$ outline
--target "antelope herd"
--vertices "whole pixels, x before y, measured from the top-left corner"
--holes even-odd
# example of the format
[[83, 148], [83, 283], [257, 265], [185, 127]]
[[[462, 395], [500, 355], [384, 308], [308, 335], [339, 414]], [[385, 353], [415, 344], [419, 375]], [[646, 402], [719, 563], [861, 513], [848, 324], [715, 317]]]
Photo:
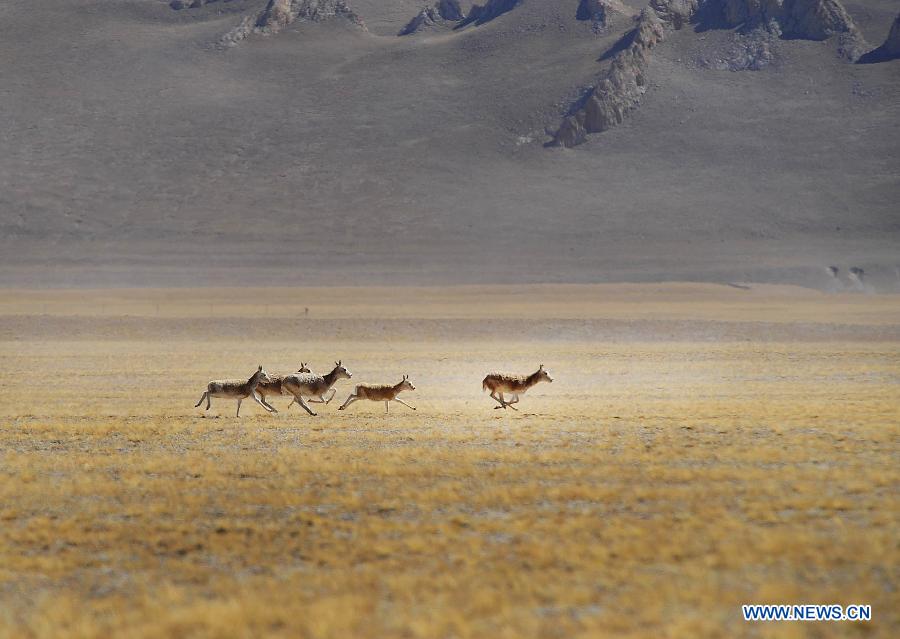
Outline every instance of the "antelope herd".
[[[328, 404], [336, 395], [335, 383], [342, 379], [351, 379], [352, 375], [338, 360], [331, 371], [323, 376], [311, 372], [306, 363], [302, 363], [296, 374], [271, 375], [260, 365], [247, 381], [236, 379], [214, 380], [209, 382], [205, 391], [195, 406], [199, 407], [206, 399], [206, 411], [210, 408], [212, 398], [236, 399], [238, 403], [236, 417], [240, 415], [241, 402], [249, 396], [269, 413], [279, 412], [266, 400], [274, 396], [288, 395], [293, 397], [288, 407], [296, 403], [311, 416], [317, 415], [306, 402]], [[482, 386], [498, 404], [495, 408], [519, 410], [514, 406], [528, 389], [542, 381], [553, 382], [542, 363], [534, 373], [523, 375], [492, 372], [483, 379]], [[402, 380], [395, 384], [358, 384], [338, 410], [343, 410], [357, 400], [384, 401], [385, 413], [389, 412], [389, 402], [395, 401], [411, 409], [417, 409], [398, 397], [400, 392], [416, 390], [408, 375], [403, 375]], [[505, 394], [512, 395], [508, 402]]]

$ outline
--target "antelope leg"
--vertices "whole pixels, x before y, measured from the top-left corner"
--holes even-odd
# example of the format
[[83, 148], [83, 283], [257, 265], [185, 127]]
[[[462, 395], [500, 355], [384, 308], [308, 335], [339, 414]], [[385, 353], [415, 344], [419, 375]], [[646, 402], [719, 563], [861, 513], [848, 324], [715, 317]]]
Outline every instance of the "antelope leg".
[[316, 413], [305, 403], [301, 395], [295, 395], [295, 401], [305, 410], [312, 416], [316, 416]]
[[252, 393], [253, 399], [267, 410], [267, 412], [273, 413], [277, 413], [276, 409], [265, 401], [265, 399], [255, 393]]

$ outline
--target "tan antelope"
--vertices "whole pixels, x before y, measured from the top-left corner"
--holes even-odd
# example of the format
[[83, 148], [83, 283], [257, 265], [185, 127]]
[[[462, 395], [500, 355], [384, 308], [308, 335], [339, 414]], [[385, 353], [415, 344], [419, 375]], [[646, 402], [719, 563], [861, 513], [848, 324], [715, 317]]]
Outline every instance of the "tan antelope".
[[[255, 391], [260, 397], [264, 405], [274, 410], [274, 408], [265, 400], [269, 395], [278, 396], [285, 394], [282, 387], [285, 375], [273, 375], [269, 374], [270, 382], [260, 382]], [[306, 363], [301, 362], [301, 367], [295, 372], [300, 373], [309, 373], [311, 372]]]
[[[529, 375], [515, 375], [495, 372], [487, 375], [483, 381], [483, 390], [490, 390], [490, 396], [501, 404], [494, 409], [509, 407], [518, 411], [512, 404], [519, 403], [519, 394], [523, 394], [531, 387], [542, 381], [552, 382], [553, 380], [542, 364], [536, 372]], [[504, 393], [512, 393], [512, 400], [507, 402], [504, 397]]]
[[241, 404], [244, 399], [250, 396], [268, 412], [278, 412], [273, 408], [266, 405], [257, 394], [256, 390], [260, 383], [272, 381], [261, 365], [255, 373], [246, 381], [233, 379], [223, 380], [214, 380], [209, 382], [206, 390], [201, 397], [195, 407], [199, 407], [205, 399], [207, 403], [205, 410], [209, 410], [212, 397], [219, 398], [238, 399], [236, 416], [239, 417]]
[[409, 380], [408, 375], [404, 375], [402, 380], [394, 385], [377, 385], [361, 384], [356, 386], [355, 393], [351, 394], [338, 410], [343, 410], [352, 403], [361, 399], [367, 399], [373, 401], [384, 401], [387, 414], [389, 411], [389, 401], [396, 401], [413, 410], [417, 409], [397, 397], [399, 393], [405, 390], [415, 390], [414, 386]]
[[339, 379], [349, 379], [353, 376], [342, 364], [339, 359], [331, 372], [323, 376], [310, 373], [299, 373], [285, 376], [282, 382], [283, 393], [294, 395], [294, 398], [288, 408], [295, 402], [297, 403], [312, 416], [316, 415], [304, 401], [303, 397], [310, 397], [310, 402], [319, 403], [328, 403], [331, 398], [326, 400], [324, 396]]

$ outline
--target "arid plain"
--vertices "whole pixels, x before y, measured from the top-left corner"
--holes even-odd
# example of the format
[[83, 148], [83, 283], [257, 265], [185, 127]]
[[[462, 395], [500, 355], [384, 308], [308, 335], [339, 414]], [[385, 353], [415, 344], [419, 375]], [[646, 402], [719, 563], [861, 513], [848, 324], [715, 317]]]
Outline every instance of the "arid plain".
[[[6, 290], [0, 311], [0, 637], [598, 637], [889, 637], [900, 627], [897, 604], [900, 449], [900, 296], [818, 292], [794, 287], [649, 284], [442, 288]], [[249, 376], [258, 364], [283, 374], [305, 362], [322, 373], [339, 357], [353, 374], [314, 418], [276, 398], [277, 416], [245, 401], [238, 420], [233, 401], [215, 400], [209, 413], [193, 407], [210, 378]], [[754, 624], [742, 622], [741, 603], [871, 603], [871, 623]], [[524, 394], [519, 412], [495, 410], [479, 384], [492, 368], [529, 373], [542, 362], [556, 379]], [[402, 396], [418, 410], [364, 402], [336, 411], [356, 382], [395, 382], [408, 373], [418, 389]]]

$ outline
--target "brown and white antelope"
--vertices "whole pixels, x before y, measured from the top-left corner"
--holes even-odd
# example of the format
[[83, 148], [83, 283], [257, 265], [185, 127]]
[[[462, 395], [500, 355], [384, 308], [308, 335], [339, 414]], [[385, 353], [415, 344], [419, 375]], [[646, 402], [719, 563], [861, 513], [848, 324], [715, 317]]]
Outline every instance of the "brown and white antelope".
[[343, 366], [341, 361], [337, 361], [333, 370], [324, 376], [310, 373], [299, 373], [285, 376], [282, 382], [282, 389], [284, 393], [293, 395], [294, 398], [288, 408], [295, 402], [297, 403], [312, 416], [316, 415], [304, 401], [303, 397], [310, 397], [310, 402], [319, 403], [328, 403], [331, 398], [326, 400], [324, 396], [339, 379], [350, 379], [353, 375]]
[[408, 375], [404, 375], [402, 380], [396, 384], [392, 385], [377, 385], [361, 384], [356, 386], [355, 393], [351, 394], [338, 410], [343, 410], [352, 403], [358, 400], [363, 399], [374, 401], [384, 401], [385, 405], [386, 413], [389, 412], [389, 401], [396, 401], [413, 410], [417, 409], [397, 397], [399, 393], [405, 390], [415, 390], [414, 386], [409, 380]]
[[219, 398], [238, 399], [236, 416], [239, 417], [241, 404], [244, 399], [250, 396], [268, 412], [278, 412], [273, 408], [266, 405], [257, 394], [256, 390], [260, 383], [270, 382], [272, 380], [260, 364], [255, 373], [246, 381], [237, 379], [215, 380], [209, 382], [206, 390], [201, 397], [195, 407], [199, 407], [205, 399], [207, 403], [205, 410], [209, 410], [212, 397]]
[[[263, 403], [271, 409], [275, 409], [265, 400], [269, 396], [279, 396], [284, 394], [283, 383], [285, 375], [269, 375], [270, 382], [260, 382], [255, 391], [260, 397]], [[311, 372], [306, 363], [301, 362], [301, 367], [295, 372], [300, 373], [309, 373]]]
[[[487, 375], [483, 381], [483, 390], [490, 390], [490, 396], [500, 404], [495, 409], [508, 407], [517, 410], [512, 404], [519, 403], [519, 394], [523, 394], [531, 387], [542, 381], [552, 382], [553, 380], [541, 363], [538, 370], [529, 375], [515, 375], [495, 372]], [[512, 400], [507, 402], [504, 397], [504, 393], [512, 393]]]

